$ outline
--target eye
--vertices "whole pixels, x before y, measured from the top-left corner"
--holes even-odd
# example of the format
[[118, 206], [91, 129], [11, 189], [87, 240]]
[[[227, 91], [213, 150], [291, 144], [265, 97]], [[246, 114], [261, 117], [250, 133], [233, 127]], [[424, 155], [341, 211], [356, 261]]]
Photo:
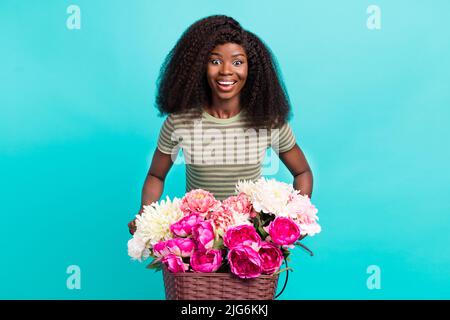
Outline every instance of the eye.
[[240, 65], [244, 64], [242, 63], [244, 62], [240, 60], [236, 60], [235, 62], [234, 60], [234, 64], [239, 66]]
[[211, 60], [211, 63], [216, 65], [219, 64], [220, 64], [220, 60], [218, 59], [215, 59]]

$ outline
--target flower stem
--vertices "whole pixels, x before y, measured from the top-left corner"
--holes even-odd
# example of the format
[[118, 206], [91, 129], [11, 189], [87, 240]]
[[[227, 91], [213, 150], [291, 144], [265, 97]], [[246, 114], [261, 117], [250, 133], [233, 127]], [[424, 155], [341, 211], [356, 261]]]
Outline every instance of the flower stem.
[[300, 242], [296, 242], [295, 244], [301, 247], [305, 250], [311, 255], [309, 256], [314, 256], [314, 254], [311, 250], [301, 243]]

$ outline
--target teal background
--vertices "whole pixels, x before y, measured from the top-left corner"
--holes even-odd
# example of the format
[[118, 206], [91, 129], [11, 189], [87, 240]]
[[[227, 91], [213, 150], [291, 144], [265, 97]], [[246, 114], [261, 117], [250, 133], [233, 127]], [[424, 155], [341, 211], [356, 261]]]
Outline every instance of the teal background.
[[[141, 188], [151, 160], [163, 118], [158, 117], [154, 106], [155, 84], [160, 65], [183, 31], [198, 18], [220, 13], [230, 15], [263, 39], [276, 54], [292, 103], [294, 116], [291, 122], [299, 144], [305, 153], [314, 173], [313, 202], [318, 206], [323, 233], [304, 241], [315, 253], [314, 258], [295, 248], [291, 265], [295, 269], [282, 299], [450, 299], [450, 213], [449, 194], [450, 40], [449, 36], [450, 2], [442, 1], [255, 1], [22, 1], [0, 0], [0, 212], [1, 216], [0, 299], [164, 299], [162, 275], [146, 269], [146, 264], [130, 261], [125, 247], [129, 237], [127, 225], [139, 208]], [[184, 166], [174, 166], [168, 175], [164, 195], [181, 196], [184, 191]], [[381, 31], [366, 28], [367, 8], [371, 3], [381, 7]], [[67, 8], [71, 3], [81, 7], [81, 30], [66, 29]], [[66, 286], [68, 265], [78, 265], [81, 269], [81, 290], [69, 290]], [[381, 290], [369, 290], [366, 285], [370, 264], [381, 268]], [[288, 182], [293, 180], [282, 163], [276, 178]]]

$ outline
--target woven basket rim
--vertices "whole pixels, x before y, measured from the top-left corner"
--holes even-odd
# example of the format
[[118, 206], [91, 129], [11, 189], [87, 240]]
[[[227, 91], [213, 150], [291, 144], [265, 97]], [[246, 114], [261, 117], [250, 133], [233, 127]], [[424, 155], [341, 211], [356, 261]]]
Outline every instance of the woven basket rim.
[[217, 272], [207, 273], [190, 271], [186, 272], [172, 273], [174, 272], [169, 271], [165, 265], [163, 265], [162, 268], [164, 273], [174, 277], [190, 277], [194, 275], [205, 277], [234, 277], [237, 279], [245, 280], [258, 279], [275, 279], [279, 277], [279, 274], [273, 275], [261, 275], [255, 278], [241, 278], [234, 274], [230, 272]]

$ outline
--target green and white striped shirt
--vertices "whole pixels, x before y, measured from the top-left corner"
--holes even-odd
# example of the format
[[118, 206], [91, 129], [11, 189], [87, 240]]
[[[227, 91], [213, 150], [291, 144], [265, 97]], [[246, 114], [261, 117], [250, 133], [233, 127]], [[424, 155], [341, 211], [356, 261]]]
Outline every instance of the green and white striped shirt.
[[290, 126], [287, 122], [280, 129], [248, 129], [247, 122], [244, 111], [228, 119], [216, 118], [204, 110], [201, 115], [195, 117], [193, 112], [189, 111], [183, 114], [171, 114], [167, 116], [160, 130], [157, 145], [158, 149], [163, 153], [172, 155], [172, 159], [177, 165], [180, 161], [177, 157], [180, 148], [182, 149], [186, 166], [186, 192], [200, 188], [210, 191], [217, 199], [222, 200], [235, 194], [235, 186], [239, 180], [250, 180], [254, 181], [261, 177], [262, 167], [266, 151], [270, 147], [277, 153], [282, 153], [288, 151], [296, 145], [296, 139]]

